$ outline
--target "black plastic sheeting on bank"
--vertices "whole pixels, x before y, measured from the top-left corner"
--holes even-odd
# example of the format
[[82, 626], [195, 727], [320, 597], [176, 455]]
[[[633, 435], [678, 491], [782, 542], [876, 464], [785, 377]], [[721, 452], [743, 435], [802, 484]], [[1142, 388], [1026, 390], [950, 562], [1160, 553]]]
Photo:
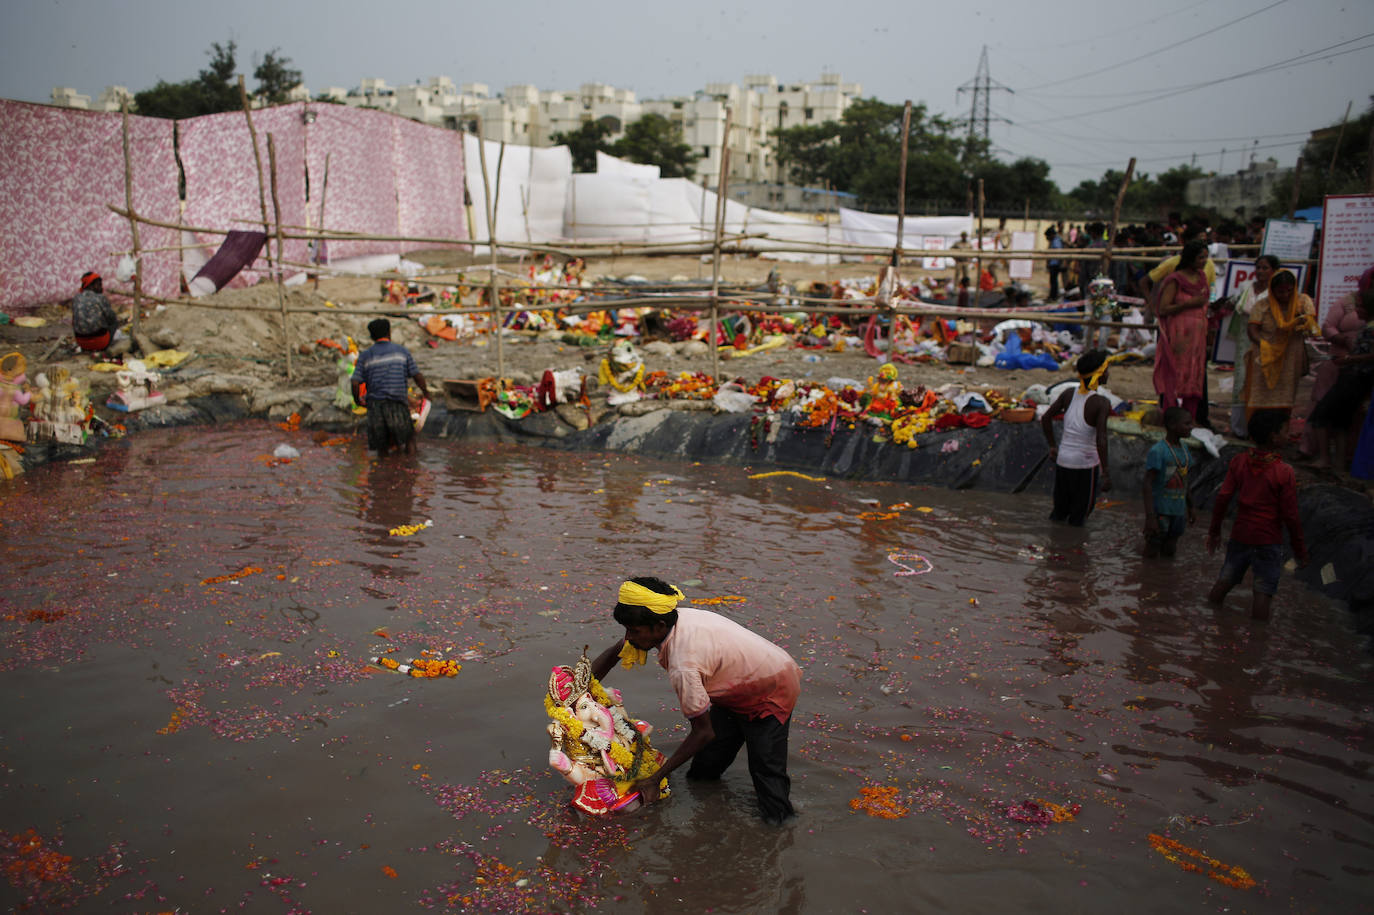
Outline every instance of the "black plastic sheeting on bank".
[[[1053, 470], [1039, 423], [992, 423], [989, 427], [923, 434], [916, 449], [873, 440], [873, 428], [840, 426], [833, 432], [796, 426], [790, 413], [771, 417], [698, 411], [658, 410], [637, 417], [613, 415], [579, 432], [551, 411], [512, 421], [495, 412], [451, 412], [436, 404], [424, 431], [428, 438], [533, 444], [566, 450], [623, 452], [662, 459], [789, 469], [843, 479], [883, 481], [1005, 493], [1026, 492], [1048, 495], [1052, 492]], [[1304, 583], [1351, 607], [1361, 631], [1374, 632], [1374, 508], [1369, 499], [1337, 485], [1307, 483], [1299, 487], [1299, 509], [1312, 562], [1296, 574]], [[226, 422], [251, 416], [246, 400], [236, 395], [220, 395], [152, 408], [124, 419], [131, 434], [141, 429]], [[1115, 487], [1110, 498], [1137, 501], [1150, 439], [1112, 434], [1109, 449], [1110, 473]], [[1190, 477], [1190, 488], [1204, 524], [1231, 457], [1244, 450], [1230, 445], [1217, 460], [1198, 450], [1199, 467]], [[28, 445], [22, 458], [26, 468], [88, 455], [102, 440], [95, 436], [87, 446]], [[346, 432], [360, 425], [351, 415], [331, 410], [332, 421], [307, 416], [305, 425]], [[948, 442], [958, 442], [957, 450], [945, 451]]]

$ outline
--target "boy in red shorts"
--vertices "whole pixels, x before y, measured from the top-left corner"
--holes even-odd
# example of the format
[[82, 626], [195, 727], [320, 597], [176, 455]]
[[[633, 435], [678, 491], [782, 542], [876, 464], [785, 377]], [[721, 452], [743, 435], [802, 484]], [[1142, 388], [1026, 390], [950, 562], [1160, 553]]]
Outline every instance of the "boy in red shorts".
[[1251, 418], [1248, 431], [1256, 446], [1253, 450], [1233, 457], [1217, 497], [1206, 542], [1208, 554], [1214, 553], [1219, 543], [1221, 527], [1232, 497], [1238, 504], [1224, 563], [1208, 595], [1208, 602], [1219, 605], [1230, 590], [1241, 581], [1248, 569], [1252, 570], [1252, 619], [1268, 620], [1282, 567], [1283, 527], [1288, 529], [1293, 552], [1300, 566], [1305, 566], [1308, 560], [1297, 506], [1295, 474], [1291, 466], [1282, 461], [1276, 449], [1288, 420], [1286, 410], [1259, 410]]

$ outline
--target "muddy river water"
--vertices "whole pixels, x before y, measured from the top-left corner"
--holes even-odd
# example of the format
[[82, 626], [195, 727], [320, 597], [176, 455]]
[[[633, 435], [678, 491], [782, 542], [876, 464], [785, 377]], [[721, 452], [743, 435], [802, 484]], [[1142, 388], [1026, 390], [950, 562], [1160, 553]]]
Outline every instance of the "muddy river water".
[[[1192, 528], [1176, 561], [1147, 564], [1137, 557], [1139, 507], [1109, 503], [1083, 532], [1050, 527], [1045, 499], [776, 475], [753, 479], [754, 468], [670, 464], [627, 457], [427, 440], [416, 458], [371, 462], [358, 441], [248, 424], [148, 432], [103, 448], [91, 463], [50, 464], [0, 488], [0, 778], [0, 897], [7, 910], [106, 912], [333, 912], [456, 911], [748, 912], [1193, 911], [1366, 911], [1374, 907], [1374, 794], [1371, 790], [1371, 661], [1346, 612], [1285, 576], [1271, 624], [1256, 628], [1246, 617], [1247, 584], [1218, 612], [1201, 600], [1217, 566]], [[799, 817], [778, 829], [758, 820], [742, 757], [718, 785], [675, 783], [671, 800], [619, 819], [587, 821], [566, 805], [572, 789], [548, 767], [543, 696], [549, 669], [619, 637], [609, 613], [620, 578], [639, 573], [682, 583], [691, 604], [726, 613], [788, 649], [803, 668], [804, 692], [791, 727], [791, 774]], [[664, 673], [655, 665], [608, 676], [667, 750], [686, 732]], [[454, 679], [411, 679], [368, 663], [387, 650], [400, 659], [428, 650], [462, 662]], [[301, 452], [287, 464], [270, 457], [281, 442]]]

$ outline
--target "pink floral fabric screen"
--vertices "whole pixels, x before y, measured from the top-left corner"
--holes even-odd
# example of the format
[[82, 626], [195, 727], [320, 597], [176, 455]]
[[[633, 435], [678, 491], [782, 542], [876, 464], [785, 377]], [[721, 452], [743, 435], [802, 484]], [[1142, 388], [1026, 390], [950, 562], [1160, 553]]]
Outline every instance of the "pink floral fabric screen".
[[[253, 112], [262, 164], [269, 221], [273, 219], [268, 135], [275, 146], [277, 197], [283, 227], [318, 227], [375, 235], [467, 240], [462, 135], [381, 112], [320, 103], [297, 103]], [[113, 276], [120, 253], [132, 248], [128, 222], [105, 206], [125, 204], [121, 115], [0, 100], [0, 192], [5, 218], [0, 221], [0, 306], [19, 307], [63, 300], [75, 294], [82, 273], [94, 269], [107, 277], [107, 288], [118, 288]], [[261, 227], [258, 175], [245, 115], [234, 111], [181, 121], [175, 153], [172, 121], [138, 117], [129, 119], [136, 211], [159, 222], [222, 231]], [[143, 255], [143, 288], [152, 295], [172, 297], [180, 292], [180, 253], [175, 249]], [[348, 241], [328, 244], [330, 259], [435, 246], [434, 242]], [[140, 226], [142, 249], [173, 248], [181, 242], [177, 230]], [[310, 260], [304, 239], [288, 239], [283, 249], [288, 275]], [[232, 284], [256, 283], [267, 265], [261, 257]], [[177, 152], [185, 175], [185, 216], [179, 216]], [[224, 236], [205, 231], [196, 238], [212, 254]], [[268, 245], [275, 258], [275, 238]]]
[[[396, 185], [393, 165], [391, 116], [381, 112], [349, 108], [331, 104], [314, 104], [309, 107], [315, 118], [308, 129], [308, 157], [311, 192], [311, 225], [329, 230], [391, 236], [400, 235]], [[396, 242], [360, 241], [329, 241], [328, 256], [332, 260], [399, 250]]]
[[[259, 183], [251, 137], [243, 112], [209, 115], [179, 122], [179, 149], [186, 180], [186, 226], [220, 230], [261, 228], [262, 200], [266, 201], [268, 221], [274, 220], [268, 139], [271, 134], [276, 155], [277, 198], [283, 227], [306, 225], [305, 139], [300, 106], [294, 105], [254, 111], [253, 118], [263, 170], [263, 199], [259, 195]], [[300, 270], [290, 264], [307, 264], [307, 242], [288, 238], [284, 247], [287, 275]], [[250, 284], [262, 278], [266, 263], [260, 256], [253, 268], [247, 269], [230, 285]], [[223, 235], [197, 233], [197, 239], [213, 252], [223, 240]], [[271, 257], [277, 257], [273, 227], [268, 228]]]
[[[107, 291], [122, 288], [113, 275], [121, 253], [132, 249], [129, 221], [108, 210], [107, 205], [125, 206], [125, 177], [121, 114], [67, 109], [0, 99], [0, 195], [4, 216], [0, 223], [0, 307], [23, 307], [69, 299], [78, 291], [81, 274], [92, 269], [105, 276]], [[134, 180], [134, 206], [139, 214], [161, 222], [177, 223], [177, 177], [171, 121], [130, 117], [130, 156]], [[176, 251], [146, 253], [142, 258], [142, 285], [151, 295], [172, 296], [179, 290], [179, 257]], [[140, 248], [149, 249], [177, 245], [176, 231], [140, 225]]]
[[[409, 237], [460, 239], [468, 239], [464, 201], [464, 169], [462, 135], [456, 132], [393, 117], [394, 145], [394, 162], [401, 234]], [[405, 249], [437, 247], [431, 243], [411, 243]]]

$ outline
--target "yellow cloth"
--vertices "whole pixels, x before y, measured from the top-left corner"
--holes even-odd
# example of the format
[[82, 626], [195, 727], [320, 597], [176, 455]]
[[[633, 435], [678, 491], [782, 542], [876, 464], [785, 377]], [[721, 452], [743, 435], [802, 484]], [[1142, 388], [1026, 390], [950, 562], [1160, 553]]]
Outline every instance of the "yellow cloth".
[[627, 669], [632, 669], [637, 666], [641, 666], [647, 663], [647, 650], [638, 648], [626, 639], [618, 656], [621, 660], [621, 666]]
[[189, 357], [189, 353], [173, 349], [166, 349], [153, 352], [145, 356], [143, 360], [148, 367], [174, 367]]
[[1089, 374], [1080, 376], [1080, 384], [1079, 391], [1083, 393], [1094, 391], [1099, 387], [1102, 375], [1106, 372], [1111, 364], [1121, 360], [1126, 354], [1114, 354], [1105, 359], [1102, 365]]
[[103, 362], [93, 364], [89, 367], [91, 371], [112, 373], [121, 371], [125, 369], [124, 365], [117, 363], [111, 363]]
[[626, 581], [619, 587], [618, 602], [645, 607], [655, 614], [666, 614], [675, 610], [678, 603], [685, 598], [682, 592], [674, 586], [672, 594], [662, 594], [631, 581]]
[[[1148, 275], [1152, 282], [1156, 286], [1171, 274], [1177, 270], [1180, 260], [1180, 255], [1175, 255], [1162, 262], [1150, 271]], [[1203, 267], [1209, 286], [1215, 285], [1216, 267], [1210, 256]]]
[[[1259, 362], [1267, 385], [1272, 389], [1278, 385], [1283, 369], [1284, 360], [1294, 331], [1308, 331], [1312, 329], [1314, 309], [1310, 297], [1295, 290], [1286, 315], [1271, 292], [1268, 296], [1269, 310], [1276, 326], [1274, 340], [1269, 340], [1261, 336], [1259, 351]], [[1259, 323], [1256, 319], [1262, 320], [1262, 314], [1252, 314], [1252, 323]], [[1275, 277], [1286, 273], [1292, 275], [1287, 269], [1276, 272]]]

